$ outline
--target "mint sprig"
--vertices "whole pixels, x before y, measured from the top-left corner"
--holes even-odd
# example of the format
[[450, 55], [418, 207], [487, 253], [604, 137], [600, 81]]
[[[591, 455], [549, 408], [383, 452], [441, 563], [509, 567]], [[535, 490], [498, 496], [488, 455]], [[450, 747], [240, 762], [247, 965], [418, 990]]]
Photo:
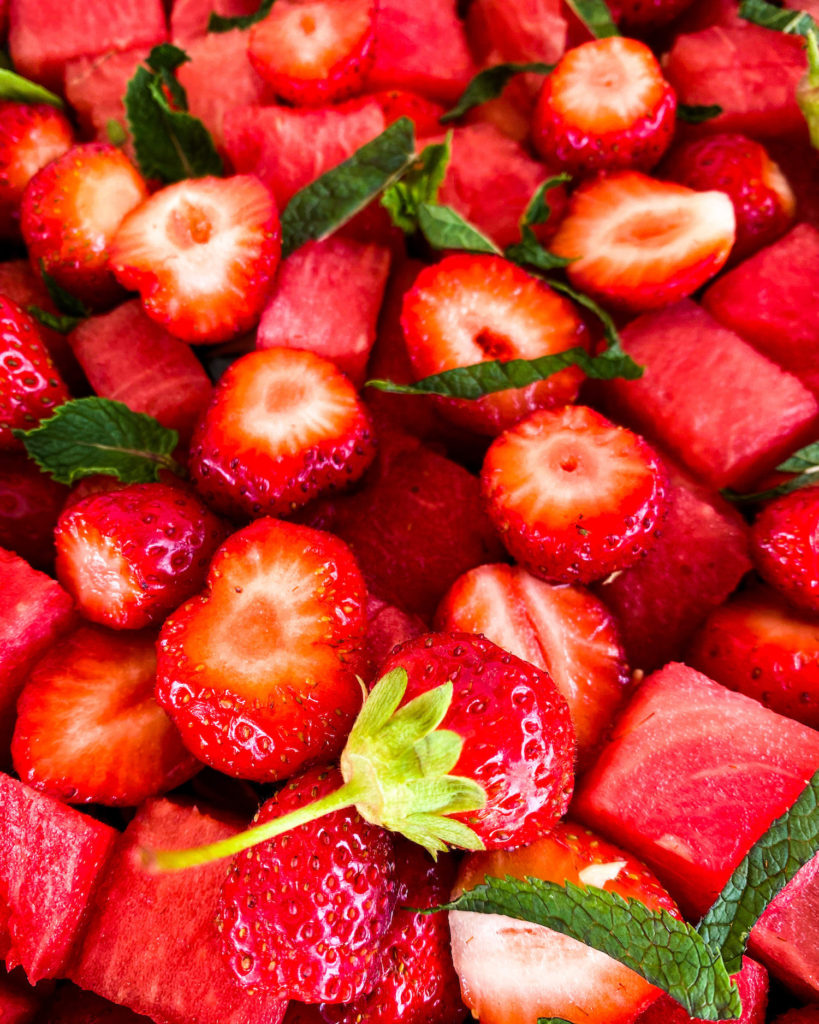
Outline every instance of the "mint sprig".
[[581, 20], [588, 30], [594, 37], [600, 39], [615, 36], [620, 34], [611, 16], [611, 12], [604, 0], [566, 0], [567, 4], [577, 17]]
[[429, 244], [435, 249], [453, 249], [471, 252], [502, 255], [501, 250], [486, 236], [451, 207], [432, 203], [421, 203], [417, 212], [418, 226]]
[[568, 265], [573, 260], [558, 256], [550, 251], [540, 243], [532, 227], [547, 222], [551, 213], [551, 208], [546, 199], [546, 193], [555, 186], [571, 181], [571, 175], [562, 173], [548, 179], [537, 188], [526, 208], [520, 222], [521, 241], [506, 247], [505, 257], [521, 265], [528, 265], [544, 271], [562, 268]]
[[42, 103], [47, 104], [59, 109], [63, 109], [65, 105], [60, 97], [42, 86], [20, 75], [8, 68], [0, 67], [0, 100], [5, 100], [30, 104]]
[[806, 36], [810, 30], [819, 30], [816, 21], [809, 13], [787, 9], [783, 9], [765, 0], [742, 0], [739, 10], [739, 16], [759, 26], [790, 34], [798, 34]]
[[206, 30], [210, 33], [222, 33], [237, 29], [245, 29], [262, 20], [270, 13], [275, 0], [263, 0], [256, 12], [245, 16], [225, 17], [212, 10], [210, 14]]
[[746, 493], [737, 492], [730, 489], [723, 489], [721, 493], [724, 498], [736, 504], [753, 504], [788, 494], [802, 488], [819, 484], [819, 442], [814, 442], [800, 449], [776, 467], [777, 472], [797, 474], [793, 477], [774, 487], [761, 491]]
[[28, 313], [43, 325], [64, 334], [68, 333], [91, 316], [91, 309], [80, 299], [61, 286], [54, 276], [46, 270], [44, 262], [40, 260], [40, 275], [52, 301], [59, 311], [58, 316], [36, 305], [30, 305], [26, 307]]
[[381, 196], [380, 202], [389, 213], [393, 224], [408, 234], [414, 233], [418, 228], [418, 210], [423, 203], [435, 203], [449, 164], [451, 156], [452, 133], [450, 132], [443, 143], [429, 144], [421, 153], [415, 162], [403, 175], [400, 179], [389, 184]]
[[676, 111], [677, 120], [685, 123], [694, 125], [703, 123], [718, 117], [722, 112], [722, 107], [716, 104], [712, 105], [693, 105], [678, 103]]
[[526, 73], [549, 74], [556, 66], [540, 62], [519, 63], [509, 62], [491, 66], [478, 73], [468, 84], [464, 92], [453, 107], [440, 117], [440, 122], [445, 124], [458, 119], [475, 107], [500, 96], [510, 81], [519, 74]]

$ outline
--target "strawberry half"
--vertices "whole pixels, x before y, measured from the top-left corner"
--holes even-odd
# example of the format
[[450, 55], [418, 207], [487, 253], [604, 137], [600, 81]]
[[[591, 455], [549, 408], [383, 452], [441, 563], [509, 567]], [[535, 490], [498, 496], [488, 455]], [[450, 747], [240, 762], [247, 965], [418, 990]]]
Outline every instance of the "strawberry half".
[[573, 172], [630, 168], [649, 170], [658, 162], [670, 144], [675, 130], [676, 97], [673, 89], [663, 76], [657, 60], [648, 46], [634, 39], [613, 36], [594, 40], [568, 50], [543, 83], [532, 120], [532, 141], [538, 152], [550, 165]]
[[622, 171], [582, 184], [571, 197], [568, 212], [551, 241], [551, 248], [557, 255], [574, 260], [566, 269], [573, 285], [613, 306], [637, 312], [665, 306], [692, 293], [724, 266], [735, 240], [735, 214], [730, 198], [720, 191], [697, 192], [674, 183], [662, 182], [635, 171]]
[[280, 229], [278, 213], [272, 194], [254, 175], [241, 175], [223, 179], [212, 177], [185, 180], [161, 189], [124, 219], [111, 246], [111, 266], [118, 280], [128, 289], [139, 291], [147, 314], [165, 326], [169, 332], [188, 342], [211, 343], [226, 340], [255, 325], [261, 314], [280, 255]]
[[751, 532], [752, 558], [760, 575], [796, 605], [811, 612], [819, 612], [819, 488], [812, 486], [780, 497], [766, 505], [755, 521]]

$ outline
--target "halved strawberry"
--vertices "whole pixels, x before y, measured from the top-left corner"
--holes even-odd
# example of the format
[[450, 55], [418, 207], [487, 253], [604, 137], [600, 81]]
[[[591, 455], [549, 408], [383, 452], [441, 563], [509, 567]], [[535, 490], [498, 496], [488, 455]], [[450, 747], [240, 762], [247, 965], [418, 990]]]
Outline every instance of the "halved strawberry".
[[571, 198], [568, 212], [551, 241], [551, 249], [560, 256], [574, 260], [566, 270], [573, 285], [600, 298], [611, 305], [634, 311], [653, 309], [687, 296], [723, 268], [735, 239], [735, 217], [732, 202], [722, 191], [697, 192], [674, 183], [662, 182], [635, 171], [624, 171], [598, 178], [580, 186]]
[[212, 400], [196, 428], [191, 443], [190, 471], [201, 493], [214, 506], [232, 516], [287, 515], [323, 491], [341, 488], [359, 478], [375, 456], [374, 438], [370, 418], [351, 381], [327, 359], [299, 349], [275, 348], [249, 353], [231, 365], [216, 386]]
[[656, 530], [668, 510], [668, 475], [659, 457], [642, 438], [584, 406], [569, 406], [559, 411], [538, 411], [496, 439], [487, 452], [481, 474], [482, 487], [490, 515], [510, 553], [537, 577], [553, 582], [592, 582], [635, 563], [652, 547]]
[[269, 15], [251, 29], [248, 54], [254, 67], [280, 97], [296, 105], [315, 106], [345, 99], [359, 91], [375, 59], [375, 22], [378, 0], [278, 0]]
[[532, 140], [540, 155], [552, 165], [574, 172], [628, 168], [651, 169], [660, 159], [670, 144], [675, 130], [676, 97], [673, 89], [665, 79], [656, 58], [648, 46], [634, 39], [613, 36], [587, 42], [568, 51], [543, 83], [533, 117]]
[[[490, 915], [455, 911], [450, 913], [453, 957], [465, 1003], [482, 1024], [516, 1024], [554, 1017], [597, 1024], [627, 1024], [662, 993], [626, 966], [570, 937], [527, 922]], [[461, 866], [455, 892], [460, 892], [483, 883], [485, 876], [546, 879], [552, 882], [594, 886], [640, 901], [653, 910], [663, 909], [680, 918], [676, 905], [646, 867], [626, 852], [571, 822], [562, 822], [530, 845], [516, 850], [469, 854]]]
[[226, 340], [254, 325], [259, 319], [280, 254], [280, 228], [277, 208], [271, 192], [253, 175], [240, 175], [224, 179], [212, 177], [188, 179], [161, 189], [124, 219], [111, 246], [111, 268], [123, 286], [140, 292], [145, 311], [177, 337], [190, 342], [209, 343]]
[[811, 612], [819, 612], [819, 488], [812, 486], [780, 497], [768, 503], [758, 515], [751, 532], [752, 558], [760, 575], [796, 605]]
[[106, 308], [123, 296], [108, 265], [112, 240], [124, 217], [147, 198], [146, 183], [128, 159], [115, 145], [90, 143], [75, 147], [47, 165], [32, 178], [24, 191], [20, 219], [21, 229], [34, 270], [45, 270], [64, 288], [94, 308]]
[[386, 124], [390, 125], [402, 117], [409, 117], [414, 123], [416, 137], [439, 134], [441, 130], [440, 118], [445, 112], [444, 106], [422, 95], [402, 89], [383, 90], [370, 94], [370, 98], [376, 101], [382, 108]]
[[13, 765], [22, 780], [39, 790], [71, 803], [97, 803], [131, 806], [180, 784], [195, 774], [200, 765], [186, 750], [174, 725], [153, 698], [156, 675], [155, 633], [147, 632], [123, 634], [84, 624], [57, 643], [34, 668], [18, 702], [18, 718], [12, 743]]
[[212, 562], [206, 591], [186, 603], [168, 619], [160, 634], [157, 697], [180, 728], [186, 745], [202, 760], [228, 774], [266, 782], [290, 776], [304, 766], [328, 761], [339, 753], [363, 698], [356, 676], [366, 628], [365, 585], [348, 547], [333, 535], [269, 518], [261, 519], [233, 535], [217, 552]]

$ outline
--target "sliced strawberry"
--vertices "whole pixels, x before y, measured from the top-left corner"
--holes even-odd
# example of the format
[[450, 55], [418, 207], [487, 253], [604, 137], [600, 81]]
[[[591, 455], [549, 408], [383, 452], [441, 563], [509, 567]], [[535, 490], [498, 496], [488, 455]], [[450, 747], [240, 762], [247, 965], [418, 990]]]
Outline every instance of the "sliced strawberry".
[[[453, 255], [420, 272], [413, 287], [405, 295], [401, 320], [416, 379], [455, 368], [493, 360], [530, 359], [588, 344], [586, 329], [570, 302], [550, 289], [545, 283], [507, 261], [492, 255]], [[464, 399], [443, 399], [439, 408], [454, 421], [484, 433], [495, 435], [535, 409], [564, 404], [575, 399], [584, 374], [576, 367], [570, 367], [542, 381], [521, 389], [509, 389], [472, 401]]]
[[384, 90], [371, 94], [370, 98], [376, 101], [382, 108], [387, 126], [402, 117], [409, 117], [414, 123], [416, 137], [439, 134], [441, 127], [439, 119], [445, 112], [444, 106], [419, 94], [401, 89]]
[[534, 113], [532, 139], [535, 147], [544, 159], [558, 167], [574, 172], [631, 168], [650, 170], [660, 159], [670, 144], [675, 130], [676, 97], [651, 50], [638, 40], [613, 36], [591, 41], [571, 49], [562, 57], [554, 71], [545, 78]]
[[115, 303], [123, 295], [108, 266], [112, 240], [124, 217], [148, 197], [145, 182], [128, 158], [115, 146], [100, 142], [74, 147], [39, 171], [30, 181], [23, 195], [20, 223], [33, 269], [46, 271], [64, 288], [94, 308], [104, 308]]
[[13, 765], [20, 777], [32, 787], [69, 802], [133, 806], [177, 786], [195, 774], [200, 764], [187, 752], [174, 725], [153, 698], [156, 675], [155, 633], [151, 632], [117, 633], [87, 624], [65, 637], [46, 654], [31, 674], [18, 701], [18, 719], [12, 744]]
[[668, 510], [668, 478], [660, 459], [642, 438], [584, 406], [569, 406], [562, 410], [537, 412], [497, 438], [487, 453], [480, 478], [489, 513], [510, 553], [538, 577], [553, 582], [592, 582], [637, 562], [653, 545], [657, 528]]
[[[626, 1024], [660, 995], [660, 991], [624, 965], [570, 937], [531, 923], [489, 915], [456, 911], [450, 913], [453, 957], [465, 1002], [482, 1024], [520, 1024], [546, 1017], [591, 1021], [595, 1024]], [[556, 824], [549, 834], [518, 850], [470, 854], [461, 865], [456, 887], [456, 893], [483, 883], [485, 876], [545, 879], [562, 884], [591, 885], [640, 901], [653, 910], [665, 910], [679, 918], [680, 914], [672, 900], [648, 869], [630, 854], [569, 821]]]
[[348, 547], [332, 535], [273, 519], [261, 519], [232, 536], [215, 554], [205, 592], [185, 604], [167, 621], [160, 636], [157, 697], [181, 729], [186, 744], [198, 757], [227, 774], [264, 781], [288, 777], [305, 765], [329, 761], [338, 754], [361, 703], [361, 689], [356, 677], [366, 626], [365, 587]]
[[251, 29], [248, 53], [254, 67], [280, 97], [296, 105], [315, 106], [348, 98], [361, 90], [367, 74], [375, 60], [375, 21], [378, 0], [278, 0], [270, 14]]
[[18, 454], [1, 454], [0, 459], [0, 547], [14, 551], [37, 568], [50, 568], [54, 558], [54, 529], [69, 490], [41, 471], [30, 459]]
[[159, 191], [125, 218], [111, 246], [111, 266], [118, 280], [127, 288], [140, 291], [145, 311], [177, 337], [190, 342], [209, 343], [226, 340], [254, 325], [259, 319], [280, 254], [280, 228], [275, 201], [267, 188], [253, 175], [241, 175], [223, 179], [211, 177], [184, 180]]
[[811, 612], [819, 612], [819, 488], [809, 487], [778, 498], [768, 504], [758, 516], [751, 531], [752, 557], [757, 569], [764, 579], [796, 605]]
[[735, 216], [731, 201], [722, 191], [697, 192], [673, 183], [661, 182], [635, 171], [624, 171], [583, 184], [571, 197], [568, 213], [551, 241], [551, 249], [559, 255], [574, 260], [566, 270], [573, 285], [615, 306], [638, 311], [660, 307], [692, 293], [725, 264], [735, 239]]

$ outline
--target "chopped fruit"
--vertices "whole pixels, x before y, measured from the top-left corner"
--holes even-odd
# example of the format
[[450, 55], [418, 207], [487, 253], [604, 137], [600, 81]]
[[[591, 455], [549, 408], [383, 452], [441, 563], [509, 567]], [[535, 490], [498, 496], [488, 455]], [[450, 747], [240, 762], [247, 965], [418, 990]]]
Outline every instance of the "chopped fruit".
[[637, 312], [660, 307], [692, 293], [724, 266], [735, 239], [735, 218], [732, 202], [722, 191], [697, 192], [674, 183], [659, 181], [635, 171], [624, 171], [597, 178], [579, 187], [571, 198], [568, 212], [549, 244], [557, 255], [574, 260], [566, 269], [572, 284], [614, 306]]
[[758, 516], [751, 531], [752, 555], [756, 568], [766, 581], [796, 605], [811, 612], [819, 612], [819, 547], [817, 543], [819, 520], [819, 488], [809, 487], [778, 498], [768, 504]]
[[[27, 982], [21, 970], [9, 972], [0, 964], [0, 1020], [5, 1024], [31, 1024], [37, 1020], [43, 1021], [38, 1012], [48, 996], [43, 985], [39, 991]], [[49, 1012], [49, 1024], [56, 1024], [55, 1018]], [[86, 1024], [97, 1024], [94, 1020]]]
[[[558, 0], [518, 0], [513, 4], [500, 0], [473, 0], [468, 9], [467, 28], [473, 48], [485, 63], [540, 61], [551, 65], [557, 62], [566, 48], [567, 34], [566, 5]], [[488, 60], [494, 52], [498, 55], [495, 61]]]
[[[530, 359], [589, 344], [586, 329], [570, 302], [550, 289], [545, 283], [510, 262], [494, 256], [457, 254], [421, 271], [404, 300], [401, 322], [416, 379], [456, 368], [493, 360]], [[575, 398], [584, 375], [578, 367], [570, 367], [526, 388], [509, 389], [474, 400], [445, 399], [440, 402], [441, 411], [458, 423], [494, 436], [536, 409], [566, 404]]]
[[128, 137], [123, 149], [132, 161], [134, 157], [132, 140], [128, 131], [128, 124], [124, 101], [128, 83], [136, 72], [139, 65], [145, 63], [149, 55], [150, 47], [140, 47], [123, 51], [113, 51], [94, 57], [80, 57], [68, 61], [65, 68], [64, 93], [73, 110], [83, 138], [104, 142], [110, 141], [108, 128], [111, 121], [119, 125]]
[[[692, 0], [615, 0], [619, 12], [618, 23], [627, 34], [634, 32], [641, 34], [665, 25], [681, 13], [692, 4]], [[711, 4], [715, 0], [708, 0]]]
[[213, 398], [196, 429], [191, 444], [190, 470], [199, 490], [207, 501], [230, 516], [287, 515], [324, 491], [340, 489], [360, 478], [375, 455], [372, 422], [352, 383], [330, 361], [300, 349], [274, 348], [247, 354], [228, 369], [215, 388]]
[[360, 91], [375, 59], [374, 43], [377, 0], [278, 0], [269, 15], [251, 29], [248, 53], [253, 66], [281, 98], [296, 105], [315, 106], [342, 100]]
[[261, 519], [233, 535], [215, 554], [204, 593], [187, 602], [167, 620], [160, 636], [157, 697], [181, 730], [184, 741], [198, 758], [228, 774], [265, 782], [287, 777], [306, 765], [326, 762], [337, 756], [361, 703], [361, 689], [356, 677], [366, 626], [365, 587], [348, 547], [332, 535], [273, 519]]
[[74, 147], [39, 171], [28, 184], [23, 195], [20, 223], [33, 269], [49, 273], [60, 286], [94, 308], [106, 308], [123, 296], [109, 265], [113, 239], [125, 216], [147, 198], [146, 183], [127, 157], [115, 146], [100, 142]]
[[68, 390], [50, 357], [34, 320], [15, 303], [0, 294], [0, 450], [23, 451], [23, 443], [12, 435], [14, 429], [28, 430], [36, 427], [39, 422], [52, 416], [55, 408], [70, 398]]
[[426, 633], [426, 625], [418, 616], [408, 614], [396, 606], [372, 594], [368, 594], [367, 603], [367, 631], [365, 641], [366, 672], [361, 673], [365, 683], [375, 683], [378, 667], [390, 656], [397, 645]]
[[39, 470], [33, 462], [21, 454], [0, 454], [0, 548], [14, 551], [37, 568], [51, 569], [55, 555], [54, 530], [59, 516], [69, 492], [67, 488]]
[[49, 1005], [49, 1024], [150, 1024], [149, 1018], [136, 1014], [125, 1006], [120, 1006], [90, 992], [84, 991], [68, 983], [61, 985], [54, 999]]
[[608, 726], [625, 695], [629, 677], [614, 618], [602, 603], [582, 587], [568, 586], [555, 587], [530, 575], [522, 567], [498, 564], [481, 566], [460, 577], [450, 589], [436, 612], [436, 628], [481, 634], [516, 656], [548, 672], [568, 703], [577, 737], [579, 766], [584, 767], [590, 763], [604, 729]]
[[633, 39], [613, 36], [588, 42], [569, 50], [545, 79], [535, 108], [532, 130], [533, 143], [543, 159], [555, 166], [573, 173], [630, 168], [649, 170], [659, 161], [671, 142], [675, 126], [676, 98], [649, 46]]
[[636, 563], [653, 545], [656, 533], [668, 509], [668, 476], [660, 459], [643, 439], [585, 406], [568, 406], [559, 411], [538, 411], [497, 438], [487, 452], [480, 478], [489, 513], [510, 553], [534, 575], [552, 582], [592, 582]]
[[793, 1008], [773, 1018], [773, 1024], [819, 1024], [819, 1004]]
[[118, 629], [139, 629], [160, 621], [203, 586], [212, 555], [225, 536], [225, 526], [195, 496], [178, 487], [160, 483], [133, 484], [108, 493], [93, 494], [71, 505], [60, 518], [56, 533], [58, 579], [73, 596], [85, 618]]
[[[219, 922], [225, 956], [242, 986], [261, 989], [278, 998], [315, 1002], [346, 1003], [368, 993], [377, 981], [380, 964], [378, 947], [389, 927], [396, 903], [395, 852], [391, 834], [365, 821], [353, 808], [347, 807], [238, 854], [221, 889]], [[254, 826], [278, 818], [336, 790], [343, 780], [336, 769], [313, 769], [289, 781], [254, 817]]]
[[269, 190], [254, 176], [242, 175], [224, 179], [209, 177], [185, 180], [161, 189], [124, 219], [111, 246], [110, 264], [118, 280], [127, 288], [139, 291], [146, 312], [176, 336], [190, 342], [211, 343], [226, 340], [255, 325], [261, 314], [280, 255], [280, 228], [276, 204]]
[[402, 117], [408, 117], [414, 122], [416, 138], [440, 133], [441, 127], [439, 119], [445, 112], [444, 106], [416, 93], [400, 89], [391, 89], [374, 93], [369, 96], [382, 107], [386, 124], [390, 125]]
[[[171, 38], [175, 45], [185, 49], [191, 41], [205, 37], [208, 33], [208, 23], [212, 12], [224, 17], [245, 17], [255, 14], [259, 7], [257, 0], [172, 0], [170, 7], [170, 24]], [[216, 37], [223, 33], [215, 33]]]
[[774, 241], [786, 232], [794, 217], [796, 202], [793, 192], [785, 177], [761, 144], [739, 134], [717, 134], [685, 142], [674, 148], [668, 156], [662, 168], [663, 177], [699, 191], [718, 190], [726, 193], [733, 203], [736, 219], [736, 238], [731, 254], [731, 262], [736, 263]]
[[156, 676], [155, 633], [147, 632], [121, 634], [85, 624], [49, 650], [30, 675], [18, 703], [18, 718], [12, 745], [14, 767], [21, 779], [36, 789], [68, 802], [132, 806], [177, 786], [195, 774], [200, 765], [186, 750], [174, 726], [153, 698]]
[[[742, 1014], [735, 1024], [764, 1024], [768, 992], [768, 975], [764, 967], [747, 956], [742, 959], [742, 969], [733, 978], [739, 991], [742, 1005]], [[666, 993], [664, 993], [636, 1019], [635, 1024], [707, 1024], [704, 1020], [690, 1017], [683, 1007]]]
[[[538, 925], [494, 915], [454, 911], [450, 913], [454, 965], [459, 975], [464, 1000], [481, 1024], [514, 1024], [554, 1017], [597, 1024], [627, 1024], [660, 995], [660, 991], [624, 965], [570, 937]], [[644, 865], [626, 851], [569, 822], [561, 822], [546, 835], [517, 850], [470, 854], [461, 865], [456, 886], [457, 893], [483, 883], [485, 876], [543, 879], [561, 884], [592, 885], [641, 902], [653, 910], [663, 910], [680, 917], [674, 902]]]

